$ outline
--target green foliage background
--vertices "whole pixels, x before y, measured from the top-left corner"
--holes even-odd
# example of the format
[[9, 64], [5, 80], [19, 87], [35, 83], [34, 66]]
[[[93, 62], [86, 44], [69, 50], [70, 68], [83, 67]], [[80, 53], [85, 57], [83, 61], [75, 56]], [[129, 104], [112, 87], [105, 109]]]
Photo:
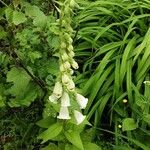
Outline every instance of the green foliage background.
[[[76, 59], [80, 66], [79, 70], [75, 72], [74, 80], [76, 84], [82, 91], [85, 96], [89, 97], [89, 103], [84, 113], [92, 125], [86, 127], [81, 135], [83, 142], [88, 137], [104, 149], [128, 150], [135, 149], [139, 149], [150, 150], [150, 92], [150, 71], [150, 4], [150, 0], [97, 0], [93, 1], [83, 0], [77, 0], [79, 8], [74, 11], [74, 16], [72, 19], [72, 26], [74, 29], [74, 44]], [[0, 9], [0, 38], [1, 42], [0, 55], [0, 146], [1, 149], [42, 149], [50, 143], [41, 144], [37, 137], [41, 132], [43, 125], [36, 121], [55, 115], [50, 106], [45, 103], [53, 88], [54, 82], [58, 72], [58, 64], [57, 49], [59, 44], [57, 23], [58, 15], [57, 2], [52, 0], [48, 1], [37, 0], [29, 1], [14, 0], [12, 1], [7, 0], [1, 1], [2, 5]], [[55, 142], [51, 142], [49, 146], [57, 150], [64, 146]], [[71, 145], [65, 146], [65, 150], [69, 149]], [[125, 98], [128, 103], [122, 103]], [[123, 128], [118, 128], [119, 124]], [[71, 144], [77, 145], [70, 141]]]

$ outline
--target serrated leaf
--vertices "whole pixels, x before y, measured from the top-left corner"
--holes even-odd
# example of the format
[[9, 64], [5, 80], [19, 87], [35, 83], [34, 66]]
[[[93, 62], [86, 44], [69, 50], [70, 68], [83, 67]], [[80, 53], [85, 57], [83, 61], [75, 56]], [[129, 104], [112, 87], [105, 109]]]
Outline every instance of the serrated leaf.
[[14, 68], [11, 69], [7, 74], [7, 82], [13, 82], [14, 85], [9, 89], [9, 93], [15, 96], [20, 95], [20, 93], [22, 93], [27, 86], [31, 78], [30, 77], [24, 70], [20, 69], [14, 67]]
[[150, 114], [144, 114], [143, 116], [143, 120], [149, 124], [150, 124]]
[[51, 125], [47, 130], [41, 133], [38, 137], [38, 139], [42, 139], [43, 140], [42, 143], [43, 143], [49, 140], [54, 138], [60, 134], [62, 130], [63, 129], [62, 124], [58, 123], [54, 123], [56, 124]]
[[85, 142], [84, 145], [84, 149], [87, 150], [102, 150], [102, 148], [95, 144], [90, 142]]
[[34, 5], [32, 6], [29, 4], [27, 4], [25, 10], [26, 15], [32, 18], [33, 20], [33, 24], [38, 27], [44, 27], [46, 25], [47, 21], [47, 16], [45, 16], [45, 14], [39, 9], [40, 8]]
[[21, 94], [20, 92], [20, 94], [16, 96], [16, 98], [12, 99], [11, 98], [9, 103], [8, 101], [9, 106], [12, 107], [28, 106], [37, 98], [37, 90], [35, 85], [31, 83], [26, 87], [27, 88], [23, 90]]
[[84, 150], [83, 144], [80, 136], [79, 132], [75, 131], [67, 131], [69, 132], [65, 132], [65, 135], [68, 140], [75, 146], [81, 150]]
[[4, 39], [7, 35], [7, 32], [5, 32], [3, 27], [1, 25], [0, 27], [0, 39]]
[[137, 124], [133, 118], [125, 118], [123, 121], [122, 126], [122, 130], [125, 131], [135, 130], [137, 128]]
[[6, 10], [5, 8], [5, 13], [6, 19], [8, 22], [12, 22], [13, 15], [13, 11], [9, 6]]
[[18, 11], [14, 11], [13, 14], [13, 23], [16, 25], [18, 25], [25, 22], [27, 19], [28, 18], [26, 18], [24, 13]]

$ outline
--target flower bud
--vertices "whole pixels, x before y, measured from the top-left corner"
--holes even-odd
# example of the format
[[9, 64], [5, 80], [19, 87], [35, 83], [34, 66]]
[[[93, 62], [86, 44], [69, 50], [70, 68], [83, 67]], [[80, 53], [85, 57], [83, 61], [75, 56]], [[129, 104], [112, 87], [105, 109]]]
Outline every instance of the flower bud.
[[85, 116], [80, 112], [76, 110], [74, 110], [74, 116], [76, 120], [77, 124], [78, 125], [82, 123], [86, 117], [87, 116]]
[[79, 67], [77, 62], [73, 60], [71, 63], [71, 65], [74, 69], [78, 69]]
[[57, 102], [58, 98], [53, 94], [49, 96], [49, 100], [53, 103], [57, 104]]
[[60, 98], [62, 95], [62, 90], [63, 92], [62, 85], [60, 82], [56, 82], [54, 87], [53, 94], [58, 98]]
[[69, 71], [70, 75], [73, 75], [74, 72], [70, 67]]
[[71, 57], [74, 57], [75, 55], [76, 54], [72, 51], [70, 51], [68, 55]]
[[60, 71], [63, 72], [65, 71], [65, 68], [63, 64], [61, 64], [60, 67]]
[[71, 66], [69, 62], [67, 61], [63, 64], [65, 69], [69, 69]]
[[62, 42], [60, 47], [62, 48], [60, 49], [65, 49], [66, 48], [66, 44], [63, 42]]
[[69, 45], [67, 49], [68, 49], [69, 53], [71, 51], [73, 51], [73, 46], [71, 45]]
[[88, 99], [83, 96], [82, 95], [77, 93], [76, 96], [77, 103], [78, 103], [81, 109], [85, 109], [88, 102]]
[[59, 116], [56, 117], [59, 119], [70, 119], [68, 107], [65, 107], [61, 106], [60, 109]]
[[70, 101], [69, 94], [67, 92], [63, 92], [63, 94], [61, 98], [61, 106], [66, 107], [70, 106]]
[[63, 74], [62, 77], [62, 83], [64, 84], [68, 84], [70, 80], [69, 76], [67, 74]]
[[63, 62], [64, 61], [68, 60], [69, 57], [68, 56], [66, 52], [64, 52], [61, 57], [62, 57]]
[[73, 91], [75, 89], [75, 85], [73, 81], [71, 80], [70, 80], [67, 86], [67, 88], [69, 91]]

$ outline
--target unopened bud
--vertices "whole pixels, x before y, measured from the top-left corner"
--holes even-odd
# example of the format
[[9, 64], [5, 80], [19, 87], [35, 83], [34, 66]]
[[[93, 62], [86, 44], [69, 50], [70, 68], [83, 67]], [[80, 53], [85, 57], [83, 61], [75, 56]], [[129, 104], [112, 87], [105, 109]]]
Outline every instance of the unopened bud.
[[65, 68], [63, 64], [61, 64], [60, 67], [60, 71], [63, 72], [65, 71]]
[[69, 50], [67, 51], [73, 51], [73, 46], [71, 45], [69, 45], [67, 49]]
[[71, 66], [69, 62], [67, 61], [63, 64], [65, 69], [69, 69]]
[[70, 79], [68, 75], [64, 74], [62, 76], [62, 83], [67, 84], [69, 83]]
[[61, 57], [62, 57], [63, 62], [64, 61], [68, 60], [68, 56], [66, 52], [64, 52]]
[[71, 57], [74, 57], [75, 55], [76, 54], [72, 51], [70, 51], [68, 55]]
[[67, 86], [68, 90], [73, 91], [75, 89], [75, 85], [73, 81], [71, 79]]
[[78, 69], [79, 67], [77, 62], [73, 60], [71, 63], [71, 65], [74, 69]]
[[127, 99], [123, 99], [123, 103], [127, 103], [128, 102]]
[[61, 49], [65, 49], [66, 47], [66, 45], [63, 41], [61, 44]]
[[119, 123], [118, 128], [122, 128], [122, 124], [121, 126]]

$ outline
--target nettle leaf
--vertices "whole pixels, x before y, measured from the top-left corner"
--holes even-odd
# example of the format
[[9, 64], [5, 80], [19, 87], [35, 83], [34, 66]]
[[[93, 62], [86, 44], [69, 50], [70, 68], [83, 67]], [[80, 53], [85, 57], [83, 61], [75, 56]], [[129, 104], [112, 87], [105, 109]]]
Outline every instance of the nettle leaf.
[[9, 93], [15, 96], [20, 95], [24, 90], [27, 86], [28, 85], [31, 78], [30, 77], [24, 70], [20, 69], [14, 67], [14, 68], [11, 69], [7, 74], [7, 82], [13, 82], [14, 85], [9, 89]]
[[68, 140], [69, 141], [75, 146], [79, 149], [82, 150], [84, 150], [83, 144], [80, 136], [79, 132], [71, 130], [72, 131], [69, 131], [65, 132], [65, 135]]
[[122, 129], [123, 131], [127, 131], [134, 130], [138, 127], [137, 124], [133, 118], [125, 118], [123, 121], [122, 125]]
[[16, 98], [14, 99], [10, 99], [10, 102], [8, 102], [9, 106], [12, 107], [28, 106], [37, 98], [37, 94], [38, 90], [37, 92], [35, 85], [31, 83], [25, 88], [27, 89], [24, 89], [20, 95], [16, 96]]
[[14, 11], [13, 14], [13, 20], [12, 20], [15, 25], [18, 25], [25, 22], [27, 19], [28, 18], [26, 18], [24, 13], [18, 11]]
[[1, 25], [0, 28], [0, 39], [2, 39], [6, 38], [7, 34], [7, 32], [5, 32], [3, 27]]
[[33, 6], [29, 4], [27, 4], [25, 10], [26, 15], [32, 18], [33, 20], [33, 24], [38, 27], [44, 27], [46, 25], [47, 21], [47, 16], [45, 16], [45, 14], [39, 9], [40, 8], [34, 5]]
[[85, 142], [84, 145], [84, 149], [87, 150], [102, 150], [102, 148], [95, 144], [90, 142]]
[[54, 138], [60, 134], [63, 128], [62, 124], [58, 123], [54, 123], [56, 124], [51, 125], [47, 130], [41, 133], [38, 137], [38, 139], [42, 139], [43, 140], [42, 143], [43, 143]]
[[5, 8], [5, 15], [6, 19], [8, 22], [12, 22], [13, 15], [13, 11], [9, 6], [6, 10]]

